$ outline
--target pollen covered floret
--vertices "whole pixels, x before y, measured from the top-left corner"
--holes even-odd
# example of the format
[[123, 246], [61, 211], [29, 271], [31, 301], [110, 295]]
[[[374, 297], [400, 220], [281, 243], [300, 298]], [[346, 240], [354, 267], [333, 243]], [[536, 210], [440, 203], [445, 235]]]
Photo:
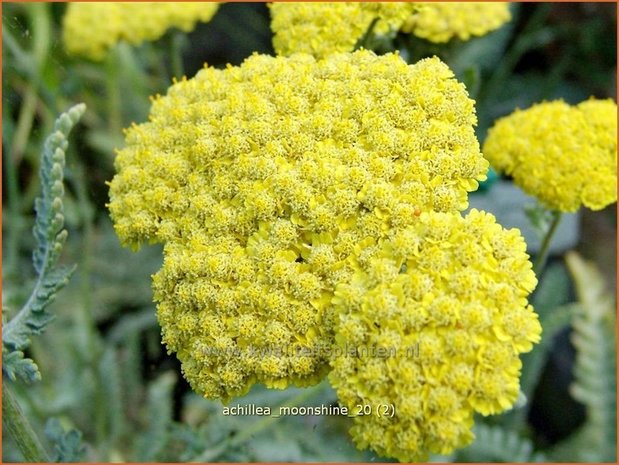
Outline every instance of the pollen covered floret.
[[138, 44], [144, 41], [153, 41], [160, 38], [169, 29], [174, 27], [187, 32], [193, 29], [197, 21], [208, 22], [218, 10], [218, 3], [198, 2], [194, 3], [158, 2], [131, 3], [117, 2], [68, 3], [63, 26], [63, 41], [68, 52], [75, 55], [81, 55], [94, 60], [102, 60], [113, 46], [122, 40], [132, 44]]
[[[541, 326], [526, 298], [537, 282], [525, 250], [525, 243], [518, 230], [504, 230], [490, 214], [472, 210], [465, 218], [456, 213], [423, 212], [416, 223], [402, 228], [394, 228], [387, 237], [376, 244], [365, 244], [372, 258], [364, 261], [353, 258], [355, 271], [352, 281], [337, 286], [334, 298], [336, 341], [340, 350], [333, 350], [332, 368], [329, 378], [341, 402], [354, 413], [357, 405], [370, 405], [373, 414], [355, 417], [351, 435], [360, 448], [370, 447], [382, 456], [393, 457], [406, 462], [427, 460], [427, 453], [447, 454], [473, 440], [471, 429], [475, 412], [487, 415], [501, 412], [513, 406], [519, 392], [520, 354], [528, 351], [540, 340]], [[395, 415], [384, 414], [393, 405]]]
[[354, 270], [347, 258], [358, 251], [362, 262], [371, 259], [373, 247], [358, 248], [387, 236], [392, 228], [409, 226], [423, 210], [458, 211], [467, 207], [467, 194], [484, 178], [488, 163], [481, 156], [473, 129], [475, 122], [473, 103], [447, 67], [435, 57], [410, 66], [395, 54], [379, 56], [367, 51], [335, 55], [320, 61], [301, 53], [289, 58], [254, 55], [240, 66], [219, 70], [205, 67], [195, 78], [175, 83], [164, 97], [155, 98], [148, 123], [132, 126], [126, 133], [126, 148], [119, 151], [116, 161], [117, 174], [111, 183], [109, 208], [122, 243], [136, 247], [144, 241], [165, 243], [163, 268], [153, 279], [164, 341], [182, 362], [185, 375], [195, 390], [211, 398], [227, 398], [245, 393], [255, 381], [274, 387], [317, 382], [328, 367], [328, 347], [333, 341], [333, 318], [329, 309], [336, 283], [348, 282]]
[[414, 4], [405, 2], [362, 2], [334, 2], [316, 3], [298, 2], [269, 3], [272, 18], [271, 27], [274, 33], [273, 43], [275, 51], [279, 54], [288, 56], [296, 52], [308, 53], [317, 57], [323, 57], [331, 53], [352, 51], [355, 45], [364, 35], [374, 20], [378, 20], [373, 29], [374, 33], [381, 35], [395, 33], [414, 10]]
[[482, 36], [499, 28], [511, 19], [511, 15], [509, 11], [509, 3], [505, 2], [415, 2], [415, 12], [407, 18], [402, 27], [403, 32], [410, 33], [435, 43], [443, 43], [455, 38], [465, 41], [477, 36]]
[[515, 183], [528, 193], [536, 197], [549, 208], [569, 212], [577, 211], [583, 205], [593, 210], [599, 210], [616, 201], [617, 177], [617, 107], [615, 101], [590, 99], [573, 107], [562, 101], [545, 102], [537, 104], [526, 110], [519, 110], [506, 117], [499, 119], [490, 130], [484, 146], [484, 154], [496, 169], [513, 177]]

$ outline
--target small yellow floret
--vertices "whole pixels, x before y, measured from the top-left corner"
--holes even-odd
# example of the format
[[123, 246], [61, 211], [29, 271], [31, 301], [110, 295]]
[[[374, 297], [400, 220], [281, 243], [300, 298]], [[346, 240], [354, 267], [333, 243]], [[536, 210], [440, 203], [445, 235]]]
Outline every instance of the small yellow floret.
[[75, 55], [81, 55], [97, 61], [102, 60], [113, 46], [122, 40], [135, 45], [145, 41], [153, 41], [159, 39], [168, 29], [175, 27], [187, 32], [193, 29], [197, 21], [208, 22], [217, 11], [219, 4], [204, 2], [151, 2], [138, 3], [108, 2], [76, 2], [67, 4], [67, 10], [63, 22], [63, 41], [68, 52]]
[[562, 101], [546, 102], [535, 105], [526, 110], [518, 110], [509, 116], [499, 119], [490, 130], [484, 146], [484, 154], [496, 169], [513, 177], [515, 183], [528, 193], [536, 197], [549, 208], [569, 212], [576, 211], [582, 205], [594, 210], [599, 210], [616, 201], [617, 177], [617, 107], [615, 101], [591, 99], [573, 107]]

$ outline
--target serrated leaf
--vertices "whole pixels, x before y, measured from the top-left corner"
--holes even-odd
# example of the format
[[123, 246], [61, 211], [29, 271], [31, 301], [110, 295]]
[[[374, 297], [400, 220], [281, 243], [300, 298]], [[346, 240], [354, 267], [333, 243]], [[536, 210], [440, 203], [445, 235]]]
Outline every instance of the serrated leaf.
[[[3, 344], [9, 348], [18, 350], [26, 348], [29, 344], [31, 335], [40, 334], [44, 329], [55, 317], [45, 311], [48, 305], [52, 303], [57, 292], [65, 286], [76, 268], [74, 265], [73, 267], [61, 267], [53, 269], [45, 275], [40, 278], [36, 286], [27, 303], [19, 314], [6, 325], [3, 334]], [[23, 315], [19, 320], [20, 315]]]
[[491, 426], [481, 423], [477, 423], [473, 428], [476, 438], [474, 442], [469, 446], [457, 452], [457, 461], [488, 462], [542, 462], [546, 460], [542, 453], [534, 451], [534, 447], [532, 443], [529, 439], [521, 437], [514, 431], [505, 429], [499, 426]]
[[82, 442], [82, 433], [75, 429], [65, 430], [62, 426], [57, 418], [50, 418], [45, 427], [45, 433], [47, 437], [53, 445], [54, 453], [53, 460], [60, 463], [77, 462], [81, 461], [86, 449]]
[[22, 351], [11, 351], [11, 352], [3, 350], [3, 364], [2, 368], [3, 374], [13, 381], [18, 379], [26, 383], [31, 383], [40, 380], [41, 376], [38, 368], [32, 359], [26, 358]]
[[[571, 395], [586, 407], [587, 419], [584, 425], [574, 437], [579, 438], [588, 443], [588, 449], [593, 453], [585, 457], [580, 451], [573, 459], [592, 461], [616, 461], [616, 324], [613, 297], [607, 290], [604, 278], [598, 269], [591, 263], [586, 262], [572, 251], [566, 257], [569, 270], [573, 277], [581, 310], [575, 314], [572, 320], [573, 333], [572, 342], [576, 350], [576, 359], [573, 372], [575, 380], [570, 388]], [[555, 451], [561, 451], [560, 445]]]
[[171, 430], [173, 406], [172, 405], [172, 392], [177, 379], [175, 372], [167, 372], [158, 377], [149, 387], [145, 416], [145, 422], [147, 429], [141, 436], [137, 444], [136, 458], [140, 461], [154, 461], [164, 452], [169, 436]]
[[[85, 111], [85, 105], [79, 104], [64, 113], [56, 120], [53, 133], [46, 139], [43, 150], [40, 171], [40, 176], [42, 187], [40, 197], [35, 200], [36, 219], [33, 231], [36, 242], [36, 246], [33, 255], [33, 264], [38, 276], [34, 287], [27, 301], [17, 314], [3, 326], [3, 351], [19, 351], [29, 346], [31, 335], [40, 334], [54, 317], [44, 311], [60, 289], [66, 285], [76, 267], [57, 267], [57, 262], [67, 234], [63, 229], [64, 221], [62, 199], [64, 193], [63, 174], [65, 163], [65, 151], [68, 145], [67, 138], [70, 131]], [[11, 374], [21, 379], [20, 373], [30, 379], [33, 372], [32, 366], [17, 354], [11, 357]]]

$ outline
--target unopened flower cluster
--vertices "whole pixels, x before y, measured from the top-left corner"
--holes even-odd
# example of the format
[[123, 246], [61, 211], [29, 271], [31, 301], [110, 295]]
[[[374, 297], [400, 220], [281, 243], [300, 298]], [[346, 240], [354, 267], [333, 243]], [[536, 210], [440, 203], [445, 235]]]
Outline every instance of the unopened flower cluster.
[[496, 122], [489, 132], [484, 147], [484, 153], [496, 169], [513, 177], [515, 182], [526, 192], [536, 197], [549, 208], [567, 212], [576, 211], [582, 205], [594, 210], [599, 210], [616, 201], [617, 177], [617, 107], [615, 101], [590, 99], [572, 107], [563, 101], [545, 102], [534, 106], [524, 111], [520, 110]]
[[453, 38], [468, 40], [472, 37], [484, 35], [500, 27], [511, 19], [508, 2], [488, 3], [465, 2], [461, 3], [419, 2], [393, 2], [381, 3], [337, 2], [315, 3], [277, 2], [270, 5], [272, 20], [271, 27], [274, 33], [273, 44], [277, 53], [281, 55], [290, 55], [295, 52], [309, 53], [317, 57], [323, 57], [331, 53], [352, 51], [374, 23], [371, 33], [378, 36], [385, 35], [393, 35], [400, 30], [433, 42], [446, 42]]
[[198, 21], [209, 22], [218, 9], [218, 3], [166, 2], [125, 3], [121, 2], [77, 2], [68, 4], [63, 27], [63, 41], [68, 52], [75, 55], [81, 55], [96, 61], [104, 59], [110, 49], [117, 43], [122, 40], [135, 45], [145, 41], [152, 41], [160, 38], [169, 29], [174, 27], [186, 32], [192, 30]]
[[[164, 266], [153, 278], [164, 342], [181, 360], [184, 374], [195, 390], [207, 397], [226, 399], [244, 394], [255, 382], [274, 387], [314, 384], [328, 375], [342, 403], [352, 408], [356, 401], [398, 404], [396, 418], [356, 417], [352, 435], [359, 445], [402, 460], [422, 459], [428, 451], [446, 452], [471, 442], [472, 412], [496, 413], [512, 406], [518, 391], [519, 355], [540, 338], [540, 325], [525, 298], [536, 284], [520, 233], [501, 229], [490, 215], [474, 211], [464, 218], [458, 213], [467, 207], [467, 192], [475, 189], [487, 170], [472, 128], [476, 122], [473, 103], [451, 72], [437, 57], [408, 66], [398, 55], [361, 51], [331, 55], [321, 61], [302, 53], [288, 58], [253, 55], [240, 66], [219, 70], [206, 67], [192, 79], [178, 82], [154, 102], [148, 122], [129, 129], [116, 161], [118, 173], [111, 183], [111, 213], [122, 242], [135, 246], [146, 241], [164, 243]], [[353, 358], [332, 350], [335, 344], [360, 347], [374, 345], [397, 349], [419, 342], [421, 359], [390, 358]]]

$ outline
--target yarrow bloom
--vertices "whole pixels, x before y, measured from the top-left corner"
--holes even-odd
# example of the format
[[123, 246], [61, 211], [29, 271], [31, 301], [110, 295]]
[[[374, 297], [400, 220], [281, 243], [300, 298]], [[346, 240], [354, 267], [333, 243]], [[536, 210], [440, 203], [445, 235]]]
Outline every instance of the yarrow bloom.
[[335, 327], [337, 344], [348, 347], [384, 348], [385, 357], [358, 355], [353, 357], [341, 350], [332, 360], [333, 369], [329, 376], [341, 402], [354, 412], [356, 406], [371, 405], [374, 409], [392, 405], [396, 408], [393, 417], [385, 414], [355, 417], [351, 435], [359, 447], [371, 447], [382, 456], [394, 457], [402, 461], [426, 461], [428, 452], [446, 454], [471, 442], [474, 411], [485, 415], [498, 413], [511, 407], [519, 393], [520, 353], [527, 352], [540, 340], [541, 326], [526, 298], [537, 282], [527, 255], [524, 240], [516, 229], [505, 231], [490, 214], [473, 210], [465, 217], [449, 213], [424, 212], [412, 225], [392, 230], [388, 238], [362, 244], [363, 251], [351, 258], [355, 263], [352, 281], [337, 285], [333, 305], [340, 316]]
[[[254, 55], [239, 67], [201, 70], [195, 78], [172, 85], [167, 96], [154, 100], [149, 122], [129, 129], [126, 136], [127, 147], [119, 152], [116, 162], [118, 173], [111, 184], [111, 211], [118, 234], [129, 245], [151, 240], [165, 243], [165, 262], [154, 283], [164, 341], [183, 363], [184, 373], [196, 391], [214, 399], [242, 395], [256, 381], [275, 387], [318, 382], [329, 365], [324, 348], [332, 343], [332, 322], [325, 318], [335, 284], [347, 280], [352, 271], [345, 260], [366, 237], [380, 238], [394, 225], [407, 225], [421, 210], [458, 211], [467, 207], [467, 192], [475, 189], [487, 170], [473, 130], [474, 110], [464, 88], [439, 59], [427, 59], [411, 67], [395, 54], [379, 57], [365, 50], [351, 54], [338, 54], [318, 62], [310, 56], [298, 54], [291, 58]], [[288, 355], [282, 357], [275, 354], [259, 355], [271, 349]], [[310, 354], [294, 357], [298, 351]]]
[[[343, 404], [396, 405], [392, 419], [370, 415], [356, 418], [352, 433], [358, 445], [401, 460], [420, 458], [428, 451], [446, 452], [470, 442], [473, 411], [488, 415], [510, 408], [518, 392], [519, 355], [539, 339], [540, 327], [526, 297], [536, 284], [520, 233], [501, 229], [490, 215], [474, 211], [462, 219], [460, 212], [467, 208], [467, 195], [485, 178], [488, 164], [481, 154], [473, 128], [476, 123], [473, 102], [445, 64], [435, 57], [409, 66], [396, 54], [378, 55], [363, 49], [353, 53], [337, 53], [320, 60], [301, 52], [288, 57], [251, 56], [240, 66], [221, 70], [205, 67], [193, 79], [176, 82], [165, 97], [155, 97], [148, 122], [128, 129], [125, 148], [118, 152], [109, 206], [121, 242], [136, 247], [145, 241], [164, 243], [164, 264], [153, 280], [164, 344], [181, 360], [183, 372], [193, 389], [206, 397], [225, 400], [245, 394], [255, 382], [276, 388], [317, 383], [328, 374]], [[347, 357], [335, 348], [383, 346], [399, 350], [419, 342], [420, 360], [409, 360], [400, 351], [393, 358]]]
[[465, 41], [477, 36], [482, 36], [499, 28], [512, 19], [509, 9], [509, 3], [505, 2], [428, 2], [426, 3], [416, 3], [416, 10], [405, 22], [402, 27], [402, 31], [436, 43], [443, 43], [455, 38]]
[[343, 2], [309, 3], [282, 2], [270, 4], [272, 20], [271, 27], [274, 33], [273, 43], [275, 51], [279, 54], [288, 56], [296, 52], [308, 53], [318, 57], [323, 57], [331, 53], [351, 51], [368, 30], [373, 21], [377, 21], [372, 30], [374, 34], [381, 35], [395, 34], [398, 30], [415, 35], [433, 42], [446, 42], [453, 38], [467, 40], [474, 36], [480, 36], [498, 28], [511, 19], [507, 3], [477, 3], [371, 2]]
[[414, 10], [414, 4], [401, 2], [373, 3], [344, 2], [302, 3], [269, 3], [272, 18], [271, 27], [274, 33], [273, 41], [274, 49], [278, 54], [287, 56], [297, 52], [308, 53], [316, 57], [323, 57], [331, 53], [352, 51], [355, 45], [364, 35], [374, 20], [379, 20], [372, 30], [377, 34], [395, 33]]
[[193, 29], [198, 21], [209, 22], [218, 9], [218, 3], [178, 2], [127, 3], [119, 2], [68, 3], [63, 26], [63, 40], [67, 51], [72, 54], [84, 56], [96, 61], [104, 59], [109, 50], [117, 43], [122, 40], [134, 45], [146, 41], [153, 41], [160, 38], [168, 29], [175, 27], [187, 32]]
[[562, 101], [545, 102], [537, 104], [526, 110], [518, 110], [509, 116], [499, 119], [490, 130], [484, 145], [484, 154], [496, 169], [513, 177], [515, 183], [528, 193], [536, 197], [549, 208], [567, 212], [577, 211], [582, 205], [594, 210], [599, 210], [616, 201], [617, 177], [617, 107], [615, 101], [590, 99], [573, 107]]

